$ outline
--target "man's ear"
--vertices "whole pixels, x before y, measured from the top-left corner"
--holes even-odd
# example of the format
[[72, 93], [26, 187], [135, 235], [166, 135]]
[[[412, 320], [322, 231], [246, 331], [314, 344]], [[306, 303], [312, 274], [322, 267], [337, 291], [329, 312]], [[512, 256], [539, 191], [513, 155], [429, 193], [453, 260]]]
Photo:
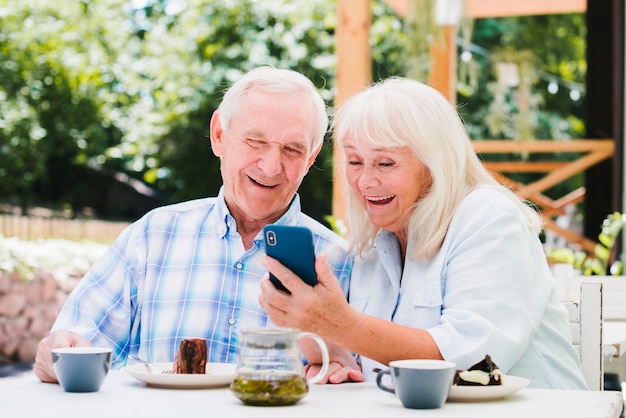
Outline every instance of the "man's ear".
[[223, 142], [222, 137], [224, 132], [220, 120], [219, 116], [219, 112], [217, 109], [213, 114], [210, 121], [210, 137], [211, 147], [214, 154], [218, 158], [222, 156], [223, 152]]
[[318, 147], [311, 155], [307, 163], [307, 170], [312, 166], [321, 149], [323, 145], [323, 141]]

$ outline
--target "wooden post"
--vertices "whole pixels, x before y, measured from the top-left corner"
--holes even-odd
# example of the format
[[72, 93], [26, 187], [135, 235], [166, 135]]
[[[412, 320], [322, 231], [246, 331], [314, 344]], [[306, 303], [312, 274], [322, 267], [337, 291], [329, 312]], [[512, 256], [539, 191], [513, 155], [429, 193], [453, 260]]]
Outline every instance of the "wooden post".
[[[337, 41], [336, 54], [337, 54], [336, 91], [334, 106], [338, 108], [345, 99], [358, 92], [371, 83], [372, 77], [372, 66], [369, 39], [371, 21], [370, 0], [338, 0], [336, 37]], [[338, 148], [333, 146], [334, 161], [333, 166], [333, 202], [332, 209], [334, 217], [346, 224], [345, 184], [339, 163], [342, 153]]]
[[456, 49], [456, 26], [444, 26], [441, 28], [442, 34], [441, 39], [432, 42], [430, 52], [432, 60], [429, 76], [429, 85], [439, 91], [452, 104], [456, 104], [456, 60], [457, 56]]

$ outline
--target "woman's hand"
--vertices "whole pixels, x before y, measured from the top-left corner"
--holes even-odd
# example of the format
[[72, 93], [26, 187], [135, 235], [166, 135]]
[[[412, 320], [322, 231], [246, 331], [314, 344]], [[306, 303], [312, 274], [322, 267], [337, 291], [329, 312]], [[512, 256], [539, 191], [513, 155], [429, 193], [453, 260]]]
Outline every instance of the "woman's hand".
[[279, 326], [291, 327], [315, 333], [323, 338], [332, 340], [334, 335], [339, 331], [351, 309], [337, 279], [332, 272], [324, 254], [316, 259], [315, 267], [318, 278], [318, 285], [312, 286], [304, 283], [301, 279], [275, 259], [266, 256], [261, 259], [262, 264], [278, 278], [284, 286], [290, 290], [291, 294], [276, 289], [269, 279], [269, 273], [261, 280], [261, 294], [258, 301], [268, 314], [273, 323]]
[[[267, 256], [262, 259], [262, 264], [278, 278], [284, 286], [290, 290], [291, 294], [276, 289], [269, 279], [269, 273], [261, 280], [261, 294], [258, 301], [268, 314], [273, 323], [279, 326], [290, 327], [316, 334], [325, 340], [329, 353], [329, 369], [326, 375], [319, 383], [364, 382], [364, 376], [352, 353], [333, 341], [338, 340], [342, 333], [342, 328], [349, 325], [350, 314], [354, 312], [348, 303], [337, 278], [333, 274], [325, 256], [323, 255], [316, 259], [315, 267], [319, 282], [314, 286], [310, 286], [276, 260]], [[309, 364], [306, 368], [307, 378], [317, 375], [321, 367], [321, 355], [316, 344], [303, 339], [300, 346]]]

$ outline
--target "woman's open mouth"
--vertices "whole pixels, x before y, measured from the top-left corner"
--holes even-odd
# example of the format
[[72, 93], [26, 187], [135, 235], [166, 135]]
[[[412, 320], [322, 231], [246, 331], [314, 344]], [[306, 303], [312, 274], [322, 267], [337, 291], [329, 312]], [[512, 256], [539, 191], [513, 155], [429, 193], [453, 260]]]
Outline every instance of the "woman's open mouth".
[[370, 204], [375, 205], [384, 205], [390, 203], [395, 197], [395, 195], [389, 195], [391, 196], [377, 197], [366, 197], [366, 199]]

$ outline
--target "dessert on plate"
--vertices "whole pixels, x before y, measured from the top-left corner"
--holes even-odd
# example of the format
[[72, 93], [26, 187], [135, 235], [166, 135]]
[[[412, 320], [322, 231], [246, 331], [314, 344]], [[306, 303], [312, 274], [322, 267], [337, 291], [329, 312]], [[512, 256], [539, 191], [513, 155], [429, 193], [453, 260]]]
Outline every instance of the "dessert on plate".
[[174, 371], [179, 374], [206, 374], [207, 350], [206, 340], [197, 338], [192, 339], [184, 339], [181, 341], [179, 349], [175, 357], [173, 367]]
[[483, 359], [466, 370], [457, 370], [454, 380], [454, 385], [463, 386], [489, 386], [502, 385], [502, 374], [498, 366], [493, 361], [488, 353]]

